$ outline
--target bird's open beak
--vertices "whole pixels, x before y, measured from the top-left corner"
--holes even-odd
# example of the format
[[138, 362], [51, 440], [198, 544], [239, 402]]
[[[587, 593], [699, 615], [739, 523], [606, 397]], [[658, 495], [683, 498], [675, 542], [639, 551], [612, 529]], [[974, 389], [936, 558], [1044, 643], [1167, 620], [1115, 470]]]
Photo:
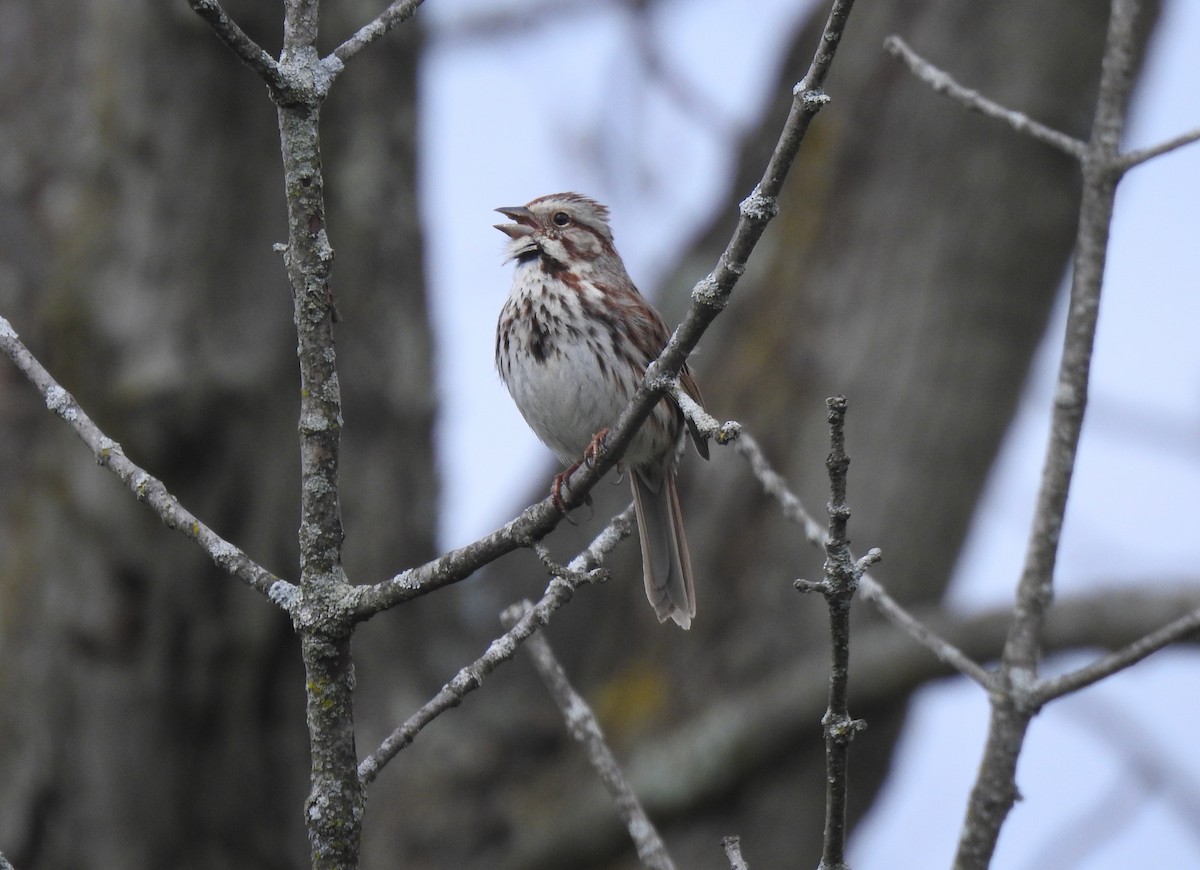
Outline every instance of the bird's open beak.
[[515, 223], [498, 224], [494, 227], [514, 240], [533, 234], [536, 224], [535, 217], [529, 209], [523, 206], [503, 207], [494, 210], [515, 221]]

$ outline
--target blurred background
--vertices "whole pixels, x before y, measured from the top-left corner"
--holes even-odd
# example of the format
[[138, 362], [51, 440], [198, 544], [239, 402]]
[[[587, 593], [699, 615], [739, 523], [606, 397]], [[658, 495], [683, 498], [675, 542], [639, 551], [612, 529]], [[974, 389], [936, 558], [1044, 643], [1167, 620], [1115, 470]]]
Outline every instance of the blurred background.
[[[326, 104], [323, 139], [346, 424], [342, 473], [347, 569], [355, 582], [373, 582], [494, 528], [545, 491], [555, 467], [514, 410], [491, 365], [493, 328], [511, 278], [491, 209], [574, 188], [607, 203], [629, 272], [673, 323], [729, 236], [739, 202], [760, 175], [827, 10], [825, 3], [720, 0], [437, 1], [353, 63]], [[1019, 573], [1047, 430], [1080, 176], [1070, 160], [935, 96], [880, 50], [892, 32], [967, 85], [1077, 137], [1088, 134], [1109, 4], [1095, 0], [985, 4], [908, 0], [856, 7], [826, 88], [834, 99], [815, 121], [773, 221], [733, 298], [692, 359], [712, 414], [744, 423], [815, 514], [825, 505], [825, 396], [849, 396], [851, 534], [857, 548], [882, 547], [878, 578], [901, 600], [951, 625], [1009, 606]], [[273, 243], [285, 238], [275, 115], [262, 87], [182, 4], [73, 0], [58, 8], [17, 0], [0, 9], [0, 312], [103, 428], [207, 522], [277, 574], [296, 577], [295, 357], [289, 291]], [[19, 867], [300, 867], [309, 864], [300, 808], [308, 786], [301, 665], [289, 621], [168, 532], [89, 457], [10, 366], [0, 366], [0, 850]], [[581, 591], [548, 631], [570, 675], [594, 706], [681, 867], [723, 867], [719, 837], [739, 833], [750, 866], [816, 865], [823, 811], [824, 606], [790, 588], [822, 562], [764, 498], [737, 455], [720, 449], [707, 464], [687, 454], [681, 483], [700, 606], [691, 632], [658, 625], [643, 598], [635, 542], [615, 553], [610, 583]], [[1061, 669], [1170, 618], [1143, 613], [1179, 588], [1195, 597], [1200, 507], [1199, 149], [1192, 147], [1133, 171], [1118, 196], [1089, 413], [1060, 559]], [[372, 786], [364, 831], [363, 867], [636, 867], [627, 837], [526, 662], [518, 658], [402, 753]], [[1002, 835], [996, 868], [1186, 866], [1200, 861], [1200, 763], [1195, 761], [1195, 651], [1165, 651], [1126, 674], [1051, 707], [1033, 725], [1017, 780], [1023, 795]], [[986, 700], [860, 610], [850, 710], [870, 723], [852, 748], [855, 867], [948, 866], [987, 725]], [[499, 609], [545, 587], [538, 561], [518, 552], [460, 586], [378, 617], [357, 635], [359, 753], [368, 752], [498, 634]], [[1145, 60], [1125, 139], [1138, 148], [1199, 125], [1200, 9], [1185, 0], [1146, 3]], [[594, 510], [550, 538], [556, 556], [573, 555], [627, 499], [627, 487], [600, 485]], [[324, 51], [378, 11], [378, 2], [323, 3]], [[270, 51], [280, 43], [276, 5], [230, 0], [228, 10]], [[998, 652], [1003, 622], [969, 640]]]

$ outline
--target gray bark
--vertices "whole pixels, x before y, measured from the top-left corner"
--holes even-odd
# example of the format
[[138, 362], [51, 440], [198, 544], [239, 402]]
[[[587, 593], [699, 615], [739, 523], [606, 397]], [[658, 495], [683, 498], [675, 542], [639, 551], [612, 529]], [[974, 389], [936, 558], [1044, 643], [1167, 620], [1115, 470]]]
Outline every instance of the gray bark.
[[[298, 485], [296, 341], [284, 265], [270, 246], [287, 238], [275, 111], [260, 83], [183, 3], [13, 3], [0, 10], [6, 49], [0, 51], [1, 305], [23, 337], [108, 432], [203, 519], [283, 577], [296, 580]], [[297, 867], [309, 864], [302, 814], [309, 767], [299, 646], [285, 615], [216, 570], [194, 547], [167, 530], [100, 468], [8, 367], [0, 367], [4, 401], [0, 455], [0, 783], [0, 847], [18, 867]], [[346, 432], [341, 471], [347, 566], [355, 578], [374, 580], [432, 553], [436, 493], [430, 440], [434, 407], [415, 192], [415, 74], [418, 31], [409, 27], [371, 49], [325, 108], [325, 145], [330, 186], [329, 229], [334, 248]], [[443, 620], [433, 605], [422, 624], [363, 633], [356, 643], [361, 681], [378, 680], [358, 716], [364, 730], [381, 731], [391, 723], [391, 700], [422, 679], [424, 636]], [[277, 51], [282, 13], [279, 6], [233, 2], [229, 10], [262, 45]], [[323, 26], [342, 37], [379, 10], [363, 3], [330, 5]], [[403, 656], [414, 666], [398, 673], [383, 668]]]

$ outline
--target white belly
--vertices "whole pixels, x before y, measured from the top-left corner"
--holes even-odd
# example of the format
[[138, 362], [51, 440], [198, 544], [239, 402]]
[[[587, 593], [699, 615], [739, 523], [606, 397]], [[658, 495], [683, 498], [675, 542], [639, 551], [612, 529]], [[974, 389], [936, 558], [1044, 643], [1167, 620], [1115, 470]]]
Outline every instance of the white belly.
[[[578, 460], [596, 432], [613, 425], [636, 390], [644, 371], [627, 360], [621, 361], [613, 346], [613, 333], [608, 327], [569, 329], [567, 324], [583, 324], [579, 300], [569, 293], [554, 293], [541, 281], [513, 294], [500, 314], [501, 335], [507, 318], [522, 318], [522, 324], [536, 323], [536, 328], [510, 328], [508, 343], [498, 339], [496, 363], [514, 402], [536, 435], [566, 464]], [[675, 445], [669, 435], [672, 411], [665, 401], [644, 425], [624, 455], [627, 462], [634, 465], [657, 461]]]

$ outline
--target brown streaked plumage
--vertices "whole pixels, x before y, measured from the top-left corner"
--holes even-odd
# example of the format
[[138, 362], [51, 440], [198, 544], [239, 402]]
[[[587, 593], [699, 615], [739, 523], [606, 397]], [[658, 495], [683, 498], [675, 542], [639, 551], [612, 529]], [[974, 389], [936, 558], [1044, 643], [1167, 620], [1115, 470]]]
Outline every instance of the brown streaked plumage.
[[[657, 357], [670, 337], [664, 321], [633, 285], [614, 246], [606, 207], [576, 192], [542, 196], [522, 206], [496, 209], [514, 222], [495, 227], [509, 237], [506, 256], [517, 264], [512, 288], [497, 323], [496, 368], [522, 414], [535, 433], [570, 468], [555, 479], [554, 494], [625, 408], [653, 359]], [[622, 458], [630, 476], [642, 550], [646, 594], [660, 621], [671, 619], [686, 630], [696, 612], [693, 577], [675, 480], [675, 451], [683, 430], [684, 416], [672, 401], [664, 398], [641, 427]], [[680, 378], [685, 391], [700, 403], [699, 389], [686, 366]], [[691, 435], [699, 453], [707, 459], [707, 443], [693, 427]]]

